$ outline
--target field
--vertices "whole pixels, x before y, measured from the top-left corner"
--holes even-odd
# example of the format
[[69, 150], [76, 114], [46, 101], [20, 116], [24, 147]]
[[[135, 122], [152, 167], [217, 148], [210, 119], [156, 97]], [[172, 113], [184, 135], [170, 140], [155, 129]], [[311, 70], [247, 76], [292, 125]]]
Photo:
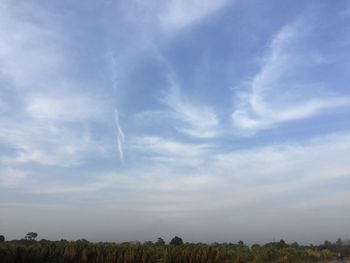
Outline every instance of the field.
[[[210, 245], [198, 243], [194, 244], [188, 243], [173, 245], [159, 244], [150, 242], [146, 242], [142, 244], [137, 242], [116, 244], [117, 243], [92, 243], [86, 240], [81, 240], [70, 242], [64, 240], [58, 241], [53, 241], [43, 240], [39, 241], [22, 239], [24, 240], [5, 242], [0, 243], [0, 263], [59, 263], [63, 262], [74, 263], [86, 262], [97, 263], [211, 263], [223, 263], [264, 262], [268, 263], [279, 262], [289, 263], [290, 262], [300, 263], [305, 262], [332, 262], [340, 252], [344, 257], [350, 256], [350, 246], [344, 246], [338, 247], [334, 244], [330, 243], [328, 248], [323, 245], [319, 246], [300, 246], [296, 243], [289, 245], [283, 241], [270, 243], [263, 245], [257, 245], [248, 246], [240, 242], [239, 244], [227, 243], [220, 244], [216, 243]], [[333, 261], [336, 262], [346, 262], [345, 257], [343, 261]]]

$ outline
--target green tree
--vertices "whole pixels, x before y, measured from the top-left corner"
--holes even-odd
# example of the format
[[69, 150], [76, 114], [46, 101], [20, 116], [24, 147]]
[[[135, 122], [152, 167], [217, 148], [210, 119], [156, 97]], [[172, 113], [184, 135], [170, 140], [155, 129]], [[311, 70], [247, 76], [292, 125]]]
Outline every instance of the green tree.
[[165, 245], [165, 242], [163, 238], [159, 237], [158, 238], [155, 244], [161, 246]]
[[5, 241], [5, 237], [2, 235], [0, 235], [0, 243]]
[[35, 238], [39, 235], [35, 232], [28, 232], [25, 237], [26, 240], [31, 240], [31, 241], [35, 240]]
[[294, 242], [290, 245], [294, 248], [298, 248], [299, 246], [300, 245], [296, 242]]
[[182, 245], [183, 243], [183, 241], [180, 237], [176, 236], [170, 241], [170, 243], [168, 244], [173, 245]]
[[279, 248], [283, 248], [288, 246], [286, 243], [282, 238], [278, 243], [277, 246]]

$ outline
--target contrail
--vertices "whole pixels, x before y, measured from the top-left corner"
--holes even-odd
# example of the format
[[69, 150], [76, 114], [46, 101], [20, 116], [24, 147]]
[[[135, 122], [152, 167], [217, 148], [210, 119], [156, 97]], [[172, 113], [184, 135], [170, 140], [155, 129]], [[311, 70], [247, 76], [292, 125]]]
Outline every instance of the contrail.
[[[123, 155], [124, 157], [123, 150], [123, 145], [125, 138], [123, 130], [122, 130], [119, 118], [119, 113], [117, 107], [116, 107], [114, 111], [114, 120], [117, 130], [117, 145], [119, 153], [120, 159], [122, 162], [123, 160]], [[114, 92], [116, 95], [117, 86], [116, 61], [114, 56], [112, 52], [109, 52], [111, 63], [112, 71], [111, 69], [112, 75], [112, 83]]]
[[115, 124], [117, 129], [117, 142], [120, 159], [121, 160], [123, 161], [123, 145], [125, 137], [119, 121], [119, 114], [117, 108], [115, 108], [114, 115]]

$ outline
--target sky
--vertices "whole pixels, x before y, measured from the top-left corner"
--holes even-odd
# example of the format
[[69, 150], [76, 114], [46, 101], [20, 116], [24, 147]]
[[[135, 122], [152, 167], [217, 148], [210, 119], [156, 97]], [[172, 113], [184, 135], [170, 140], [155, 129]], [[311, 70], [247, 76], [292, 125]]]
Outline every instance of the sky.
[[1, 0], [0, 7], [0, 231], [7, 239], [20, 239], [29, 231], [38, 232], [38, 238], [71, 240], [83, 238], [93, 241], [147, 241], [162, 237], [168, 242], [175, 234], [190, 242], [230, 242], [263, 243], [283, 239], [287, 242], [316, 243], [350, 237], [350, 3], [345, 0], [334, 1], [318, 0], [299, 1], [257, 0], [111, 0], [91, 1]]

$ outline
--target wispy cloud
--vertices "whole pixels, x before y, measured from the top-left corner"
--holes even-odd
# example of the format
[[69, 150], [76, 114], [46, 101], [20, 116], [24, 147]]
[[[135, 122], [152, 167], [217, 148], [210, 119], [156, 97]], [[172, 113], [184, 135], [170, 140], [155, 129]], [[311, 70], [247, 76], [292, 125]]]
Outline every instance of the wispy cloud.
[[215, 1], [205, 0], [169, 0], [165, 1], [159, 0], [151, 0], [146, 2], [140, 1], [125, 1], [123, 7], [125, 8], [123, 14], [127, 20], [137, 24], [144, 29], [147, 34], [155, 32], [162, 35], [172, 35], [180, 31], [196, 26], [226, 6], [235, 2], [235, 0], [219, 0]]
[[[49, 89], [54, 85], [61, 82], [57, 76], [61, 74], [67, 65], [64, 58], [66, 54], [64, 48], [65, 42], [65, 38], [52, 16], [46, 12], [40, 6], [23, 3], [19, 4], [22, 8], [15, 8], [13, 4], [9, 1], [4, 1], [0, 7], [1, 20], [0, 27], [0, 46], [1, 70], [2, 76], [8, 79], [8, 88], [19, 89], [23, 91]], [[49, 79], [58, 81], [49, 83]], [[31, 18], [28, 18], [28, 14], [31, 14]]]
[[29, 120], [19, 119], [18, 123], [3, 119], [0, 129], [0, 141], [2, 145], [12, 149], [10, 155], [6, 152], [0, 152], [0, 162], [4, 166], [11, 166], [29, 163], [67, 167], [76, 166], [82, 163], [86, 155], [94, 154], [102, 154], [106, 152], [106, 146], [100, 142], [91, 138], [92, 137], [88, 130], [82, 128], [78, 128], [72, 129], [72, 126], [66, 125], [63, 126], [58, 123], [50, 122], [49, 123], [35, 122]]
[[[217, 239], [229, 234], [228, 240], [239, 230], [244, 237], [249, 230], [254, 238], [259, 230], [265, 240], [268, 227], [274, 230], [276, 221], [282, 221], [281, 234], [293, 220], [311, 214], [309, 210], [318, 209], [317, 220], [311, 220], [307, 227], [322, 224], [325, 217], [331, 218], [328, 208], [350, 211], [346, 202], [349, 198], [347, 186], [350, 179], [350, 138], [347, 118], [350, 99], [347, 88], [349, 61], [345, 38], [348, 27], [346, 11], [342, 13], [335, 7], [320, 20], [311, 14], [288, 24], [289, 17], [298, 14], [306, 5], [295, 4], [286, 17], [276, 16], [276, 10], [268, 3], [262, 7], [241, 2], [235, 7], [235, 0], [192, 0], [106, 1], [102, 4], [89, 3], [59, 4], [40, 1], [17, 1], [5, 0], [0, 2], [0, 190], [0, 205], [9, 211], [0, 216], [0, 221], [15, 229], [22, 218], [21, 214], [38, 223], [36, 214], [46, 213], [50, 222], [59, 223], [69, 234], [82, 229], [75, 229], [84, 212], [90, 215], [91, 225], [84, 233], [88, 233], [99, 224], [114, 238], [116, 229], [113, 218], [121, 218], [119, 226], [129, 240], [131, 229], [147, 229], [152, 236], [155, 232], [148, 225], [178, 226], [178, 230], [196, 234], [208, 230], [207, 235]], [[315, 128], [308, 122], [307, 132], [296, 133], [291, 121], [304, 120], [318, 115], [320, 121]], [[231, 101], [226, 96], [232, 83], [244, 84], [234, 89], [235, 100], [232, 108], [226, 105]], [[287, 122], [277, 137], [267, 131], [261, 136], [256, 131], [270, 129]], [[76, 222], [61, 222], [66, 213], [75, 213]], [[274, 18], [268, 23], [255, 27], [266, 15]], [[340, 130], [340, 126], [345, 133], [327, 134], [328, 130]], [[256, 134], [253, 140], [236, 136]], [[276, 24], [288, 23], [276, 33]], [[347, 211], [338, 214], [346, 222]], [[101, 213], [90, 214], [97, 207]], [[91, 9], [97, 14], [91, 20]], [[19, 224], [24, 230], [28, 224]], [[59, 213], [47, 213], [58, 209]], [[170, 233], [165, 227], [162, 233]], [[108, 215], [111, 223], [106, 225]]]
[[106, 119], [108, 102], [92, 90], [78, 82], [70, 70], [75, 63], [66, 33], [61, 30], [60, 18], [58, 14], [53, 14], [42, 7], [35, 4], [20, 3], [19, 7], [8, 1], [6, 1], [0, 5], [0, 64], [1, 86], [0, 100], [10, 101], [3, 106], [8, 115], [2, 117], [0, 129], [0, 140], [2, 144], [11, 150], [11, 156], [4, 151], [0, 153], [1, 165], [8, 167], [29, 163], [45, 165], [53, 165], [62, 167], [75, 166], [82, 163], [85, 157], [95, 151], [101, 153], [104, 147], [99, 144], [91, 134], [89, 130], [89, 124], [93, 122], [102, 125]]
[[36, 94], [32, 93], [25, 98], [27, 104], [26, 107], [26, 111], [31, 118], [41, 120], [68, 122], [92, 120], [98, 120], [100, 116], [106, 115], [105, 109], [102, 105], [103, 100], [99, 100], [88, 94], [77, 93], [72, 91], [62, 94], [57, 94], [53, 95], [49, 94]]
[[[233, 122], [236, 127], [240, 129], [245, 129], [253, 131], [270, 128], [280, 123], [311, 117], [321, 113], [325, 110], [335, 109], [341, 107], [350, 106], [350, 97], [338, 96], [326, 91], [322, 92], [324, 89], [322, 83], [305, 83], [298, 81], [298, 76], [296, 73], [302, 68], [306, 70], [311, 67], [317, 67], [319, 62], [319, 58], [312, 57], [304, 47], [304, 39], [307, 34], [310, 34], [311, 29], [306, 26], [304, 20], [301, 19], [293, 23], [287, 25], [274, 36], [269, 47], [269, 51], [259, 72], [253, 78], [249, 84], [249, 91], [239, 93], [236, 102], [235, 109], [232, 115]], [[317, 92], [313, 92], [316, 88]]]
[[160, 137], [150, 136], [144, 137], [138, 137], [133, 140], [133, 147], [143, 152], [147, 152], [164, 156], [190, 157], [204, 156], [210, 148], [208, 145], [202, 144], [186, 143], [177, 141], [173, 139], [168, 139]]
[[185, 98], [181, 91], [179, 87], [173, 78], [169, 78], [170, 87], [166, 95], [162, 99], [165, 105], [166, 105], [172, 110], [170, 114], [181, 123], [176, 127], [178, 131], [190, 136], [200, 138], [210, 138], [218, 136], [220, 134], [219, 121], [218, 117], [213, 108], [209, 106], [199, 103], [193, 99]]
[[192, 25], [198, 22], [216, 11], [217, 11], [227, 4], [228, 4], [229, 0], [219, 0], [215, 1], [205, 0], [169, 0], [164, 6], [162, 10], [158, 15], [159, 22], [162, 28], [167, 31], [175, 31]]
[[[349, 182], [350, 168], [348, 160], [350, 145], [350, 135], [345, 133], [321, 137], [299, 143], [284, 143], [235, 151], [216, 153], [207, 149], [197, 149], [197, 145], [161, 138], [141, 138], [134, 143], [139, 145], [138, 151], [142, 153], [134, 162], [139, 165], [118, 172], [110, 170], [84, 173], [84, 180], [77, 182], [68, 182], [61, 180], [49, 180], [43, 176], [38, 181], [25, 180], [25, 184], [17, 182], [11, 187], [16, 187], [24, 193], [34, 195], [45, 195], [49, 201], [52, 196], [56, 198], [70, 197], [74, 204], [68, 204], [74, 208], [77, 204], [81, 207], [98, 207], [99, 211], [120, 212], [129, 216], [135, 213], [144, 218], [148, 218], [152, 222], [159, 220], [175, 220], [181, 224], [191, 222], [197, 225], [200, 221], [203, 227], [210, 229], [212, 219], [223, 225], [222, 229], [215, 228], [215, 232], [226, 233], [227, 227], [239, 229], [250, 218], [258, 215], [265, 222], [283, 222], [283, 227], [291, 216], [305, 218], [317, 208], [317, 218], [329, 218], [329, 209], [346, 209], [348, 193], [344, 186], [333, 186], [334, 183]], [[169, 163], [168, 159], [154, 158], [156, 156], [171, 156], [178, 160]], [[198, 153], [179, 156], [185, 151], [191, 152], [196, 148]], [[198, 166], [195, 162], [198, 158], [204, 160]], [[9, 207], [13, 201], [6, 200], [5, 206]], [[51, 207], [60, 206], [55, 200]], [[185, 163], [179, 162], [181, 158], [189, 161]], [[268, 237], [261, 233], [263, 239]], [[241, 234], [247, 234], [246, 229]], [[307, 224], [314, 225], [315, 221]], [[278, 210], [278, 219], [275, 218]], [[323, 204], [321, 210], [319, 203]], [[254, 226], [254, 222], [249, 222]]]
[[[105, 189], [116, 187], [126, 190], [137, 190], [142, 192], [142, 201], [151, 202], [153, 206], [160, 202], [160, 196], [169, 197], [164, 193], [168, 191], [181, 192], [188, 203], [193, 201], [192, 212], [197, 210], [195, 203], [200, 201], [211, 205], [208, 209], [220, 210], [235, 209], [241, 209], [246, 206], [259, 208], [262, 204], [268, 203], [268, 207], [279, 207], [278, 199], [287, 198], [284, 204], [285, 209], [299, 209], [300, 202], [305, 199], [305, 194], [310, 196], [310, 206], [314, 206], [315, 200], [324, 200], [324, 186], [335, 180], [349, 179], [350, 169], [347, 158], [349, 155], [350, 135], [345, 133], [324, 136], [298, 144], [292, 143], [285, 143], [224, 153], [217, 153], [202, 145], [188, 144], [162, 138], [138, 138], [133, 143], [146, 159], [137, 167], [118, 172], [107, 172], [86, 176], [86, 182], [77, 186], [71, 185], [51, 186], [40, 187], [34, 186], [35, 192], [51, 193], [66, 192], [77, 194], [84, 192], [94, 192]], [[180, 161], [170, 162], [166, 159], [153, 158], [155, 154], [159, 156], [173, 156], [179, 160], [183, 158], [188, 160], [187, 164]], [[334, 197], [328, 206], [336, 206], [345, 204], [343, 198]], [[169, 198], [169, 203], [182, 204], [182, 200], [176, 195]], [[134, 209], [142, 209], [143, 202], [139, 203], [134, 201], [133, 205]], [[200, 165], [195, 164], [198, 158], [203, 160]], [[316, 187], [320, 187], [318, 192], [311, 191]], [[27, 185], [28, 191], [32, 191], [31, 186]], [[157, 200], [153, 200], [153, 195], [157, 196]], [[294, 199], [287, 199], [292, 195]], [[195, 190], [197, 195], [192, 195]], [[215, 205], [218, 201], [220, 206]]]

